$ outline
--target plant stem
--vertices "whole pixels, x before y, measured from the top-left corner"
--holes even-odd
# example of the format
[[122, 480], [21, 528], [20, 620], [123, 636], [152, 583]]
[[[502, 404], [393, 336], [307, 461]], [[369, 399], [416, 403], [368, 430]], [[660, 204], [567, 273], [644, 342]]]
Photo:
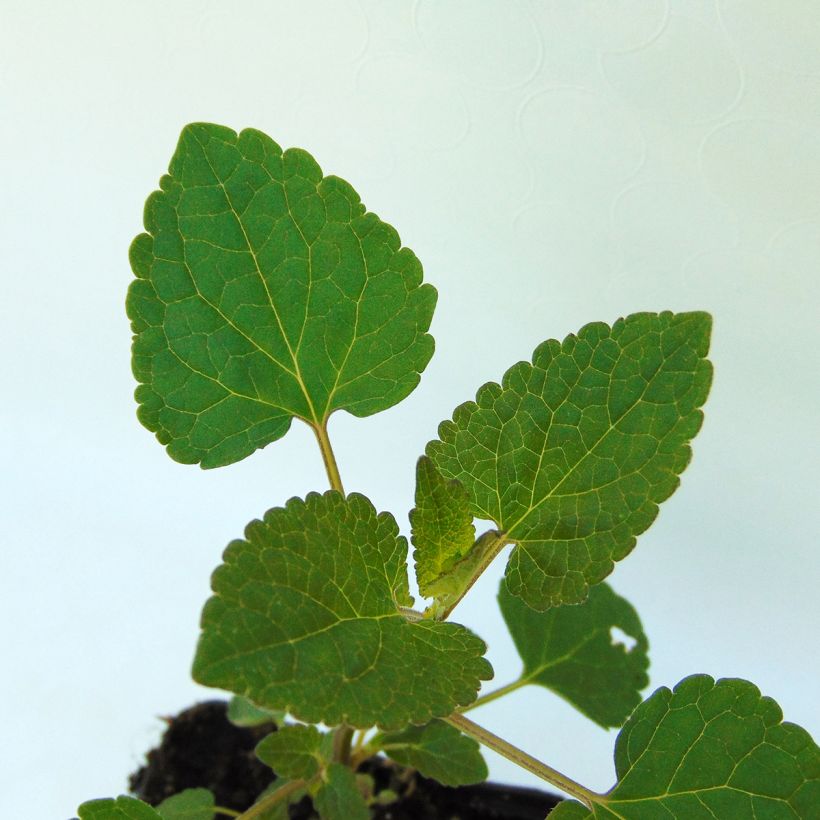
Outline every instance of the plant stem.
[[603, 796], [591, 791], [552, 768], [458, 713], [444, 719], [458, 729], [504, 757], [529, 771], [578, 800], [592, 810], [597, 802], [601, 803]]
[[478, 698], [472, 703], [465, 707], [458, 709], [459, 713], [463, 713], [493, 701], [510, 693], [526, 685], [530, 681], [524, 677], [519, 679], [486, 694]]
[[316, 778], [314, 778], [310, 781], [300, 780], [296, 780], [289, 782], [280, 788], [268, 795], [241, 814], [238, 815], [239, 820], [251, 820], [264, 816], [268, 809], [276, 804], [285, 800], [292, 794], [302, 788], [309, 786]]
[[237, 818], [241, 816], [241, 813], [238, 811], [224, 807], [218, 806], [214, 806], [212, 811], [216, 814], [220, 814], [228, 816]]
[[326, 428], [327, 420], [320, 424], [309, 423], [312, 429], [313, 429], [317, 439], [330, 484], [332, 489], [337, 491], [344, 495], [345, 493], [336, 461]]
[[458, 604], [464, 597], [484, 571], [486, 570], [495, 558], [506, 545], [511, 542], [505, 532], [498, 532], [496, 536], [485, 547], [484, 554], [479, 564], [478, 563], [472, 576], [462, 589], [458, 597], [453, 601], [443, 610], [435, 616], [437, 620], [446, 620]]
[[352, 739], [354, 734], [354, 729], [343, 723], [334, 730], [333, 747], [333, 760], [348, 766], [350, 760]]

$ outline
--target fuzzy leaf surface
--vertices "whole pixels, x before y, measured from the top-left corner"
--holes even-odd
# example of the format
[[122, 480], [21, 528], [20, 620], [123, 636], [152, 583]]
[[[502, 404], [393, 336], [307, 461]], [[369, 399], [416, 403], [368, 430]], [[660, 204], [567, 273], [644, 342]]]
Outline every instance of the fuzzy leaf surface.
[[573, 802], [562, 803], [550, 816], [551, 820], [613, 820], [657, 820], [683, 818], [687, 820], [804, 820], [817, 817], [820, 804], [820, 750], [805, 729], [783, 721], [779, 706], [749, 682], [737, 679], [714, 680], [707, 675], [695, 675], [681, 681], [673, 691], [662, 687], [639, 706], [618, 735], [614, 756], [618, 782], [591, 811]]
[[457, 563], [469, 555], [475, 540], [475, 530], [467, 490], [460, 482], [444, 479], [428, 457], [422, 455], [417, 464], [415, 500], [416, 506], [410, 513], [411, 541], [415, 547], [414, 556], [419, 590], [424, 597], [440, 596], [447, 591], [447, 577]]
[[145, 232], [133, 241], [129, 257], [136, 278], [128, 291], [127, 310], [134, 334], [132, 367], [138, 383], [138, 417], [178, 461], [216, 467], [235, 462], [284, 435], [296, 416], [319, 428], [335, 410], [344, 409], [357, 416], [368, 416], [396, 404], [414, 389], [433, 352], [433, 339], [427, 332], [435, 305], [436, 289], [422, 283], [422, 266], [410, 249], [402, 248], [396, 230], [365, 209], [353, 187], [336, 176], [325, 176], [313, 158], [302, 149], [283, 150], [266, 135], [251, 128], [238, 133], [222, 126], [198, 123], [184, 127], [167, 174], [145, 204]]
[[711, 383], [712, 367], [706, 358], [712, 318], [703, 313], [636, 313], [609, 326], [603, 323], [589, 324], [563, 341], [547, 340], [536, 349], [531, 362], [520, 362], [506, 371], [501, 384], [489, 383], [479, 389], [475, 402], [464, 403], [439, 428], [439, 439], [429, 443], [426, 451], [444, 477], [460, 481], [469, 491], [473, 516], [493, 520], [515, 545], [505, 573], [509, 589], [537, 610], [585, 600], [590, 586], [604, 579], [656, 517], [659, 504], [673, 493], [691, 456], [689, 443], [702, 425], [701, 410]]
[[124, 795], [114, 798], [97, 799], [85, 802], [78, 809], [79, 820], [164, 820], [154, 808], [140, 800]]
[[[588, 717], [605, 728], [621, 726], [641, 700], [640, 692], [648, 685], [648, 642], [637, 613], [630, 603], [618, 595], [605, 582], [592, 587], [585, 603], [552, 608], [542, 613], [534, 610], [508, 591], [502, 579], [498, 599], [505, 621], [524, 664], [521, 680], [543, 686], [562, 696]], [[630, 650], [613, 638], [612, 627], [616, 627], [636, 641]]]
[[410, 605], [406, 567], [407, 545], [390, 513], [378, 514], [364, 495], [329, 492], [292, 500], [248, 525], [244, 540], [231, 542], [211, 580], [215, 595], [207, 602], [202, 615], [202, 630], [192, 673], [199, 683], [232, 691], [265, 708], [284, 710], [302, 722], [391, 729], [448, 715], [458, 706], [473, 702], [481, 681], [493, 675], [484, 655], [484, 642], [459, 624], [407, 620], [397, 607]]
[[357, 785], [356, 776], [351, 769], [339, 763], [331, 763], [326, 772], [325, 778], [313, 799], [314, 805], [320, 816], [321, 820], [370, 820], [371, 815], [364, 798], [360, 792]]
[[416, 769], [423, 775], [448, 786], [470, 785], [484, 781], [489, 774], [477, 741], [464, 735], [454, 727], [440, 720], [435, 720], [423, 726], [412, 726], [398, 732], [385, 733], [375, 740], [375, 744], [397, 763]]
[[215, 803], [214, 796], [207, 788], [189, 788], [164, 800], [156, 809], [163, 820], [213, 820]]
[[293, 780], [299, 779], [308, 780], [318, 774], [332, 754], [332, 740], [330, 734], [320, 732], [317, 727], [308, 725], [287, 725], [267, 736], [256, 746], [255, 753], [261, 761], [272, 768], [277, 775]]

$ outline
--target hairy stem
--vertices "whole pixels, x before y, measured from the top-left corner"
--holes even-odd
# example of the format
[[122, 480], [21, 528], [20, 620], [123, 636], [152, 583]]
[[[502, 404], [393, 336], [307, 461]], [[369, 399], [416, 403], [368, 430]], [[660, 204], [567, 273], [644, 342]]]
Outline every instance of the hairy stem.
[[307, 788], [317, 777], [309, 781], [301, 780], [295, 780], [288, 783], [265, 797], [238, 816], [238, 820], [252, 820], [263, 817], [271, 807], [287, 799], [295, 792], [302, 788]]
[[321, 424], [310, 424], [316, 436], [322, 456], [327, 475], [332, 489], [336, 490], [344, 495], [344, 489], [336, 461], [326, 428], [327, 420]]
[[578, 800], [591, 809], [602, 800], [602, 796], [588, 789], [475, 723], [458, 712], [444, 719], [453, 726], [504, 757], [529, 771]]
[[506, 545], [511, 542], [505, 532], [499, 532], [485, 545], [483, 557], [476, 567], [472, 576], [462, 589], [457, 598], [449, 603], [447, 607], [439, 612], [437, 612], [435, 616], [437, 620], [446, 620], [458, 604], [465, 596], [485, 570], [489, 567], [492, 562]]
[[478, 698], [472, 703], [458, 710], [461, 714], [493, 701], [506, 695], [528, 684], [529, 680], [526, 678], [519, 678], [519, 679], [492, 691]]

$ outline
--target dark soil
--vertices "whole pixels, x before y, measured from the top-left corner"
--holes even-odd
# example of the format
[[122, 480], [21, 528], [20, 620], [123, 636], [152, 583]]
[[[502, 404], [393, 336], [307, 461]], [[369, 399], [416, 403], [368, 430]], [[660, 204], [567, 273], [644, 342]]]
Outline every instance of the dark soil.
[[[170, 720], [159, 747], [148, 753], [146, 765], [130, 776], [129, 787], [135, 795], [153, 805], [186, 788], [203, 787], [213, 791], [218, 805], [243, 812], [275, 778], [269, 768], [255, 758], [253, 750], [261, 738], [276, 728], [273, 724], [248, 729], [236, 727], [227, 720], [225, 701], [210, 701], [194, 706]], [[388, 789], [399, 795], [399, 799], [387, 805], [373, 805], [373, 820], [542, 820], [561, 798], [537, 790], [491, 783], [453, 788], [445, 786], [376, 756], [362, 764], [360, 772], [372, 775], [376, 795]], [[290, 820], [315, 820], [316, 816], [308, 797], [290, 808]]]

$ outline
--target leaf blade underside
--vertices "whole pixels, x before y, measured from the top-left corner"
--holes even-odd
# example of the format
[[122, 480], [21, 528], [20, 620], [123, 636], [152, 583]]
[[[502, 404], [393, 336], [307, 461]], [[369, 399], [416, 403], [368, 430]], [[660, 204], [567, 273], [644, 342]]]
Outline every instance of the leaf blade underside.
[[538, 610], [586, 599], [590, 585], [602, 581], [656, 517], [659, 504], [673, 493], [691, 456], [689, 442], [699, 430], [713, 370], [707, 359], [711, 322], [707, 313], [634, 314], [610, 326], [594, 322], [560, 343], [551, 339], [538, 346], [531, 362], [519, 362], [505, 373], [501, 385], [490, 382], [478, 390], [476, 401], [463, 404], [439, 428], [439, 439], [428, 443], [426, 453], [446, 478], [459, 480], [469, 491], [473, 516], [493, 520], [515, 545], [505, 575], [510, 590]]
[[[544, 686], [564, 698], [589, 718], [605, 728], [621, 726], [641, 700], [640, 692], [648, 685], [648, 642], [637, 613], [628, 601], [614, 593], [608, 584], [602, 583], [591, 588], [588, 599], [581, 604], [558, 607], [539, 612], [529, 607], [519, 598], [511, 594], [502, 579], [498, 596], [502, 614], [524, 664], [522, 677], [527, 683]], [[629, 650], [621, 643], [613, 642], [613, 626], [635, 640], [635, 645]]]
[[136, 278], [130, 286], [126, 306], [134, 334], [132, 367], [140, 386], [136, 390], [139, 418], [178, 461], [216, 467], [234, 462], [286, 434], [294, 416], [321, 427], [332, 412], [342, 408], [357, 416], [367, 416], [396, 404], [414, 389], [433, 352], [433, 339], [427, 333], [437, 297], [434, 287], [422, 283], [422, 266], [410, 249], [402, 248], [396, 231], [367, 210], [350, 184], [334, 176], [324, 176], [312, 156], [299, 149], [283, 150], [267, 136], [251, 128], [238, 133], [221, 126], [197, 122], [184, 128], [167, 174], [145, 204], [145, 232], [133, 241], [129, 257]]
[[682, 681], [671, 691], [663, 686], [640, 705], [618, 735], [615, 752], [618, 783], [589, 810], [572, 801], [560, 805], [553, 814], [556, 820], [669, 818], [756, 820], [801, 820], [815, 816], [820, 802], [820, 750], [806, 731], [794, 724], [783, 722], [780, 707], [748, 681], [733, 679], [714, 680], [706, 675], [694, 675]]
[[196, 681], [240, 694], [263, 708], [282, 709], [302, 722], [392, 729], [446, 715], [475, 699], [480, 682], [493, 674], [490, 665], [482, 656], [486, 648], [482, 641], [459, 624], [407, 620], [397, 607], [410, 605], [406, 568], [407, 541], [399, 535], [396, 521], [387, 513], [378, 514], [365, 496], [332, 492], [289, 501], [285, 508], [275, 508], [246, 528], [245, 539], [230, 543], [211, 581], [215, 594], [203, 609], [201, 635], [192, 671]]

